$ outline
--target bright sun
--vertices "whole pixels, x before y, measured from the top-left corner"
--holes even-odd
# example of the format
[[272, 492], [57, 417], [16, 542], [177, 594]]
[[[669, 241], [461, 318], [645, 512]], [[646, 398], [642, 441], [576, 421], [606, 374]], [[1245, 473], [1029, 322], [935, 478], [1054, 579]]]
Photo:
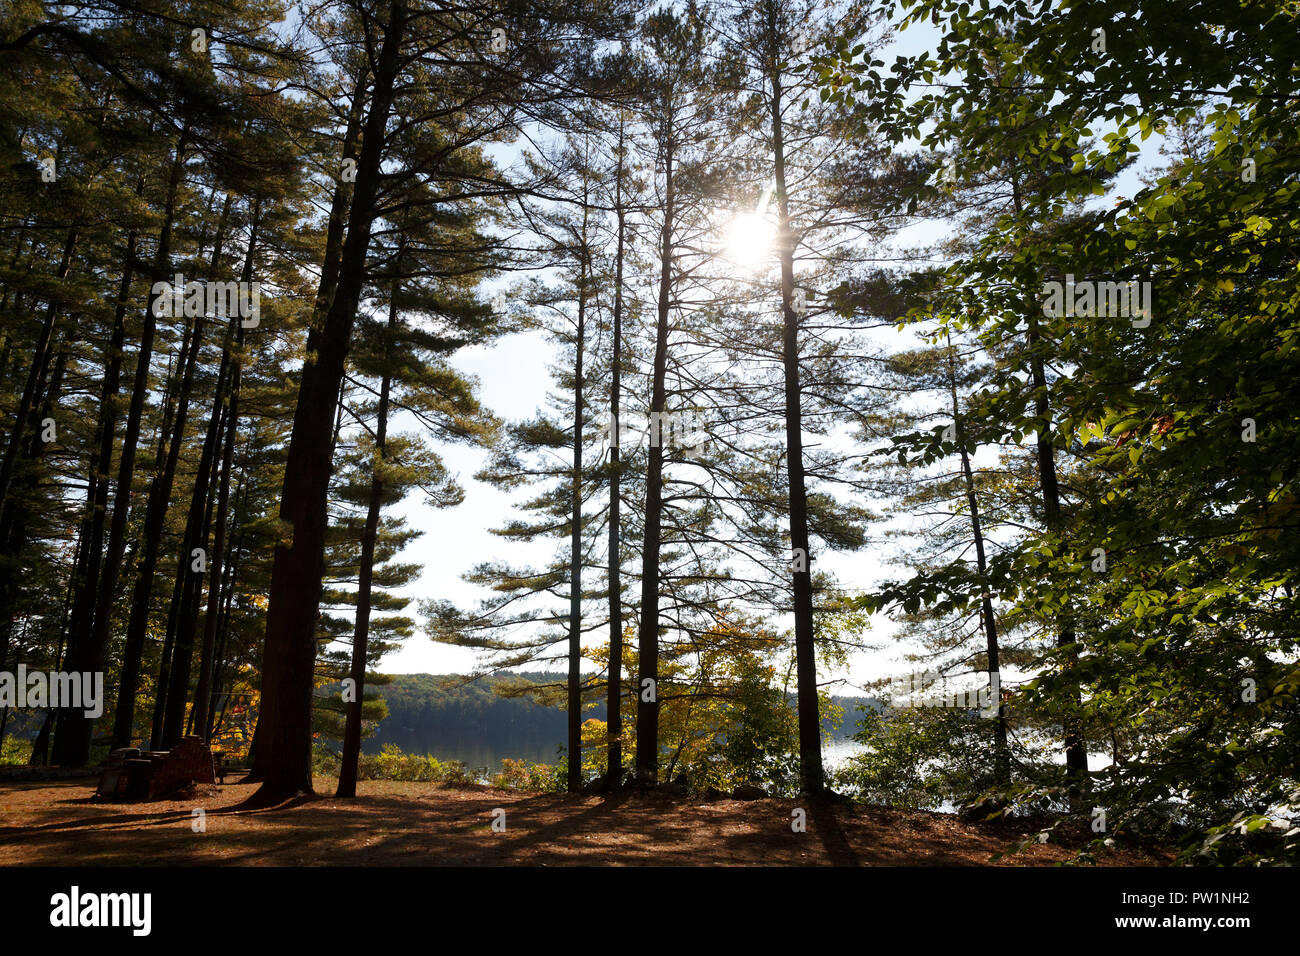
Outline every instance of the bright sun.
[[769, 254], [775, 234], [775, 225], [765, 216], [752, 212], [738, 214], [731, 224], [727, 240], [726, 251], [727, 258], [734, 264], [747, 270], [752, 271], [762, 266]]

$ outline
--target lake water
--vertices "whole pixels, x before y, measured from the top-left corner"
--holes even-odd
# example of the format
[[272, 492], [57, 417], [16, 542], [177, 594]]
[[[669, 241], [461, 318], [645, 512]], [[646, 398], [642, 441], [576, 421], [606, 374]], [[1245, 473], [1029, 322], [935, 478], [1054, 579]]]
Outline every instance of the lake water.
[[823, 764], [829, 768], [837, 768], [852, 757], [866, 749], [864, 745], [852, 739], [837, 739], [823, 746]]
[[[421, 754], [428, 751], [441, 760], [458, 760], [471, 770], [486, 770], [488, 775], [500, 772], [503, 758], [522, 759], [533, 763], [554, 764], [560, 760], [559, 744], [528, 743], [501, 747], [490, 745], [481, 739], [461, 740], [452, 739], [439, 741], [431, 746], [421, 746], [414, 741], [400, 741], [399, 745], [405, 752]], [[837, 739], [823, 746], [823, 762], [829, 768], [835, 768], [864, 749], [863, 745], [851, 739]], [[379, 747], [366, 746], [366, 752], [377, 752]]]

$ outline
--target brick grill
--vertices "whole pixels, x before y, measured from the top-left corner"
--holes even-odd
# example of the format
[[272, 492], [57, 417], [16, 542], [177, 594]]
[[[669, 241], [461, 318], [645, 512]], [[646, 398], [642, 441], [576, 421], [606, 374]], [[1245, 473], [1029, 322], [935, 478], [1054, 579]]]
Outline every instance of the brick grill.
[[195, 784], [215, 784], [213, 755], [199, 736], [184, 737], [171, 751], [143, 751], [137, 748], [124, 748], [111, 753], [97, 791], [98, 797], [116, 800], [157, 800], [178, 794]]

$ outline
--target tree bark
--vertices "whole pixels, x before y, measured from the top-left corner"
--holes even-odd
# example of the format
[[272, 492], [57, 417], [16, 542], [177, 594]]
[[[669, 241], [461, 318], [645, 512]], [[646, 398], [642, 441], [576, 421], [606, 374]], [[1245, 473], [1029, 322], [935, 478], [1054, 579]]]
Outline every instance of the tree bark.
[[[205, 316], [196, 316], [179, 378], [167, 452], [159, 471], [151, 485], [147, 502], [138, 571], [127, 628], [126, 643], [129, 655], [135, 659], [132, 676], [137, 675], [149, 618], [163, 529], [170, 502], [181, 449], [184, 443], [193, 381], [206, 327]], [[115, 718], [115, 746], [128, 746], [137, 687], [133, 684], [128, 686], [124, 666], [123, 685]], [[224, 241], [224, 230], [231, 202], [228, 195], [214, 249], [211, 272], [216, 275]], [[192, 557], [187, 550], [181, 554], [181, 563], [187, 566]], [[163, 696], [164, 688], [160, 680], [158, 687], [159, 696]], [[164, 741], [165, 747], [175, 741]], [[220, 407], [220, 395], [215, 404]]]
[[[1040, 335], [1036, 300], [1032, 293], [1031, 277], [1027, 276], [1022, 281], [1026, 291], [1024, 298], [1031, 379], [1034, 391], [1034, 408], [1037, 421], [1036, 451], [1045, 524], [1050, 534], [1059, 531], [1063, 525], [1052, 437], [1052, 421], [1045, 370], [1045, 364], [1039, 351]], [[1072, 809], [1078, 810], [1081, 805], [1083, 781], [1088, 771], [1086, 746], [1075, 715], [1067, 714], [1061, 719], [1066, 760], [1066, 775]], [[1068, 612], [1060, 615], [1057, 621], [1057, 648], [1072, 648], [1077, 640]], [[1013, 174], [1012, 181], [1013, 203], [1018, 216], [1023, 214], [1019, 181]], [[1071, 668], [1078, 655], [1068, 650], [1066, 668]], [[1074, 705], [1078, 705], [1080, 696], [1076, 687], [1072, 695]]]
[[[354, 698], [347, 704], [342, 759], [336, 797], [355, 798], [361, 741], [362, 721], [375, 552], [384, 491], [382, 467], [376, 467], [372, 471], [370, 495], [363, 535], [358, 581], [350, 673]], [[375, 436], [377, 465], [381, 466], [386, 456], [386, 438], [390, 399], [391, 379], [390, 369], [392, 342], [398, 319], [398, 300], [400, 288], [401, 245], [395, 260], [395, 271], [385, 341], [385, 363], [380, 389]]]
[[[219, 524], [223, 522], [228, 500], [227, 489], [222, 486], [218, 469], [224, 463], [220, 452], [223, 425], [233, 436], [237, 415], [237, 391], [241, 369], [240, 360], [244, 331], [242, 318], [232, 318], [223, 351], [223, 363], [228, 369], [226, 383], [230, 398], [211, 437], [211, 443], [205, 442], [205, 453], [211, 447], [210, 466], [212, 470], [202, 490], [207, 502], [200, 531], [193, 546], [204, 548], [209, 564], [209, 575], [216, 567], [218, 576], [224, 542], [224, 527], [219, 528], [220, 537], [213, 548], [207, 548], [214, 504], [212, 493], [212, 484], [218, 484], [216, 506]], [[163, 746], [170, 747], [179, 740], [187, 701], [197, 623], [198, 604], [202, 588], [202, 576], [195, 576], [189, 583], [187, 600], [183, 602], [166, 690], [166, 705], [163, 722]], [[257, 245], [260, 202], [254, 201], [250, 216], [250, 232], [240, 282], [251, 283]], [[223, 404], [219, 395], [214, 407], [214, 417]]]
[[243, 328], [241, 323], [237, 335], [230, 390], [230, 402], [226, 417], [226, 438], [222, 459], [213, 552], [209, 568], [208, 601], [204, 622], [204, 636], [200, 659], [200, 673], [194, 699], [194, 722], [206, 742], [210, 737], [208, 716], [215, 663], [214, 659], [221, 597], [221, 585], [225, 552], [231, 473], [238, 426], [238, 408], [242, 371]]
[[[1037, 318], [1030, 312], [1028, 343], [1031, 351], [1031, 378], [1035, 391], [1035, 413], [1039, 423], [1036, 441], [1036, 449], [1046, 525], [1050, 533], [1062, 528], [1059, 485], [1056, 472], [1051, 420], [1043, 359], [1037, 353], [1039, 334]], [[1073, 803], [1079, 803], [1082, 782], [1088, 771], [1086, 746], [1076, 716], [1067, 714], [1062, 718], [1067, 774]], [[1057, 648], [1072, 648], [1076, 642], [1076, 635], [1067, 611], [1057, 619]], [[1070, 668], [1076, 655], [1066, 651], [1071, 660], [1065, 665]], [[1076, 689], [1072, 695], [1074, 702], [1078, 703], [1081, 697]]]
[[[69, 636], [68, 667], [72, 671], [91, 672], [103, 671], [110, 626], [126, 542], [127, 521], [132, 495], [136, 454], [145, 399], [149, 390], [149, 378], [156, 327], [155, 304], [156, 297], [151, 289], [142, 324], [141, 341], [137, 356], [132, 395], [122, 445], [112, 520], [89, 634], [82, 641], [76, 633]], [[177, 195], [183, 171], [189, 128], [187, 124], [179, 136], [171, 169], [163, 213], [163, 222], [153, 263], [152, 277], [156, 282], [166, 276], [170, 266], [171, 240]], [[54, 744], [53, 762], [66, 766], [88, 763], [93, 722], [78, 710], [67, 710], [59, 718]]]
[[793, 260], [795, 241], [790, 222], [786, 185], [780, 76], [774, 61], [770, 74], [772, 97], [772, 132], [778, 217], [778, 252], [780, 261], [787, 467], [793, 586], [793, 609], [795, 627], [796, 681], [801, 780], [804, 792], [815, 794], [824, 790], [813, 612], [807, 499], [803, 458], [799, 339], [800, 318], [793, 306], [794, 285]]
[[[153, 594], [155, 575], [164, 528], [186, 430], [191, 393], [206, 326], [206, 315], [199, 314], [189, 331], [188, 345], [182, 354], [174, 403], [171, 410], [165, 457], [161, 457], [158, 471], [150, 485], [139, 548], [136, 577], [126, 632], [122, 673], [114, 721], [113, 744], [115, 748], [128, 746], [131, 738], [139, 675]], [[232, 197], [228, 195], [223, 209], [215, 243], [210, 272], [215, 275], [219, 266]], [[190, 557], [187, 551], [180, 556], [183, 563], [188, 563]], [[160, 683], [159, 694], [164, 692]]]
[[[27, 530], [33, 504], [25, 495], [11, 495], [0, 512], [0, 610], [0, 644], [7, 645], [11, 631], [16, 587], [23, 573], [20, 561], [27, 542]], [[68, 355], [68, 346], [65, 340], [58, 347], [53, 367], [47, 380], [43, 377], [36, 387], [41, 407], [29, 409], [29, 419], [22, 429], [27, 435], [17, 452], [19, 467], [15, 474], [26, 474], [26, 482], [33, 485], [39, 474], [38, 468], [48, 446], [41, 436], [42, 422], [53, 417], [56, 410]]]
[[610, 435], [610, 486], [608, 560], [609, 647], [607, 669], [607, 763], [606, 776], [609, 788], [622, 783], [622, 645], [620, 487], [620, 451], [621, 327], [623, 304], [623, 267], [625, 232], [625, 216], [622, 203], [623, 151], [624, 142], [623, 127], [620, 121], [618, 161], [615, 188], [615, 208], [617, 219], [616, 268], [613, 313], [610, 411], [613, 428]]
[[[221, 717], [217, 719], [217, 702], [221, 697], [223, 682], [222, 670], [225, 660], [229, 636], [231, 609], [239, 568], [239, 558], [243, 545], [244, 532], [242, 524], [230, 551], [230, 559], [223, 573], [222, 600], [218, 626], [218, 643], [214, 653], [212, 687], [208, 722], [204, 732], [204, 741], [210, 741], [222, 724], [229, 700], [221, 707]], [[246, 507], [248, 490], [245, 483], [242, 496], [241, 515]]]
[[186, 533], [187, 540], [178, 569], [181, 599], [178, 608], [173, 608], [161, 658], [158, 682], [159, 691], [155, 703], [151, 747], [168, 749], [179, 741], [188, 691], [188, 675], [197, 623], [198, 607], [203, 587], [204, 573], [193, 568], [189, 556], [196, 547], [206, 552], [216, 503], [211, 491], [219, 479], [220, 458], [218, 452], [227, 417], [225, 403], [219, 403], [214, 409], [217, 420], [209, 422], [209, 436], [205, 442], [203, 459]]
[[[54, 332], [60, 312], [58, 301], [50, 301], [38, 336], [24, 389], [0, 467], [0, 507], [7, 503], [12, 480], [21, 458], [22, 442], [27, 434], [28, 419], [40, 396], [40, 388], [49, 367]], [[79, 230], [74, 225], [68, 232], [56, 277], [61, 281], [68, 276]]]
[[571, 508], [570, 600], [568, 647], [568, 746], [567, 789], [573, 793], [580, 792], [582, 784], [581, 616], [582, 560], [581, 536], [582, 522], [582, 476], [583, 394], [587, 248], [586, 221], [587, 217], [586, 190], [584, 182], [584, 208], [582, 233], [578, 243], [579, 267], [577, 323], [575, 346], [574, 417]]
[[[135, 270], [137, 234], [132, 230], [126, 238], [125, 255], [114, 313], [114, 324], [106, 358], [105, 374], [101, 385], [95, 443], [89, 464], [87, 512], [83, 521], [82, 540], [87, 543], [78, 560], [72, 611], [66, 631], [68, 641], [86, 640], [94, 613], [96, 593], [100, 578], [108, 510], [109, 476], [113, 452], [125, 333], [125, 317]], [[143, 177], [137, 185], [137, 196], [143, 191]]]
[[[645, 786], [658, 783], [658, 733], [659, 699], [658, 694], [659, 618], [658, 593], [660, 561], [663, 455], [662, 434], [659, 441], [650, 441], [647, 466], [638, 651], [636, 747], [636, 777]], [[672, 129], [666, 137], [664, 218], [660, 240], [660, 276], [650, 410], [652, 421], [661, 422], [666, 403], [666, 366], [672, 279], [674, 195]]]
[[999, 692], [994, 717], [994, 755], [995, 779], [999, 786], [1008, 787], [1011, 780], [1007, 723], [1000, 695], [1000, 652], [997, 628], [987, 578], [987, 567], [984, 540], [974, 478], [961, 419], [958, 398], [955, 359], [951, 352], [951, 342], [949, 338], [949, 364], [952, 411], [974, 541], [981, 592], [981, 619], [985, 636], [991, 692], [995, 675]]
[[328, 487], [333, 468], [329, 453], [333, 411], [339, 394], [356, 310], [362, 289], [385, 138], [406, 15], [404, 0], [394, 0], [375, 72], [371, 104], [365, 127], [338, 281], [315, 348], [304, 365], [287, 460], [279, 517], [292, 532], [292, 543], [276, 546], [266, 627], [259, 755], [266, 772], [257, 800], [269, 801], [312, 790], [311, 718], [317, 621], [322, 590]]

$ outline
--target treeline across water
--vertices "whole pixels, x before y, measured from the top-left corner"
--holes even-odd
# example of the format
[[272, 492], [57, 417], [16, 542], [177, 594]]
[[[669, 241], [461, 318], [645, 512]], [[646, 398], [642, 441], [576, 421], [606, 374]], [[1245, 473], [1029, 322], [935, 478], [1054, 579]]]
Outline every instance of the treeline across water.
[[[376, 754], [388, 743], [407, 753], [459, 760], [472, 767], [499, 770], [501, 758], [523, 759], [539, 763], [561, 763], [567, 734], [567, 718], [563, 706], [546, 706], [531, 695], [505, 696], [493, 692], [491, 678], [467, 682], [464, 675], [395, 674], [377, 690], [388, 711], [363, 743], [363, 753]], [[839, 711], [822, 719], [827, 742], [849, 740], [858, 729], [860, 710], [877, 704], [868, 698], [831, 697], [831, 702]], [[562, 690], [567, 684], [565, 673], [523, 672], [511, 677]], [[585, 719], [605, 723], [604, 701], [596, 701], [585, 713]]]

